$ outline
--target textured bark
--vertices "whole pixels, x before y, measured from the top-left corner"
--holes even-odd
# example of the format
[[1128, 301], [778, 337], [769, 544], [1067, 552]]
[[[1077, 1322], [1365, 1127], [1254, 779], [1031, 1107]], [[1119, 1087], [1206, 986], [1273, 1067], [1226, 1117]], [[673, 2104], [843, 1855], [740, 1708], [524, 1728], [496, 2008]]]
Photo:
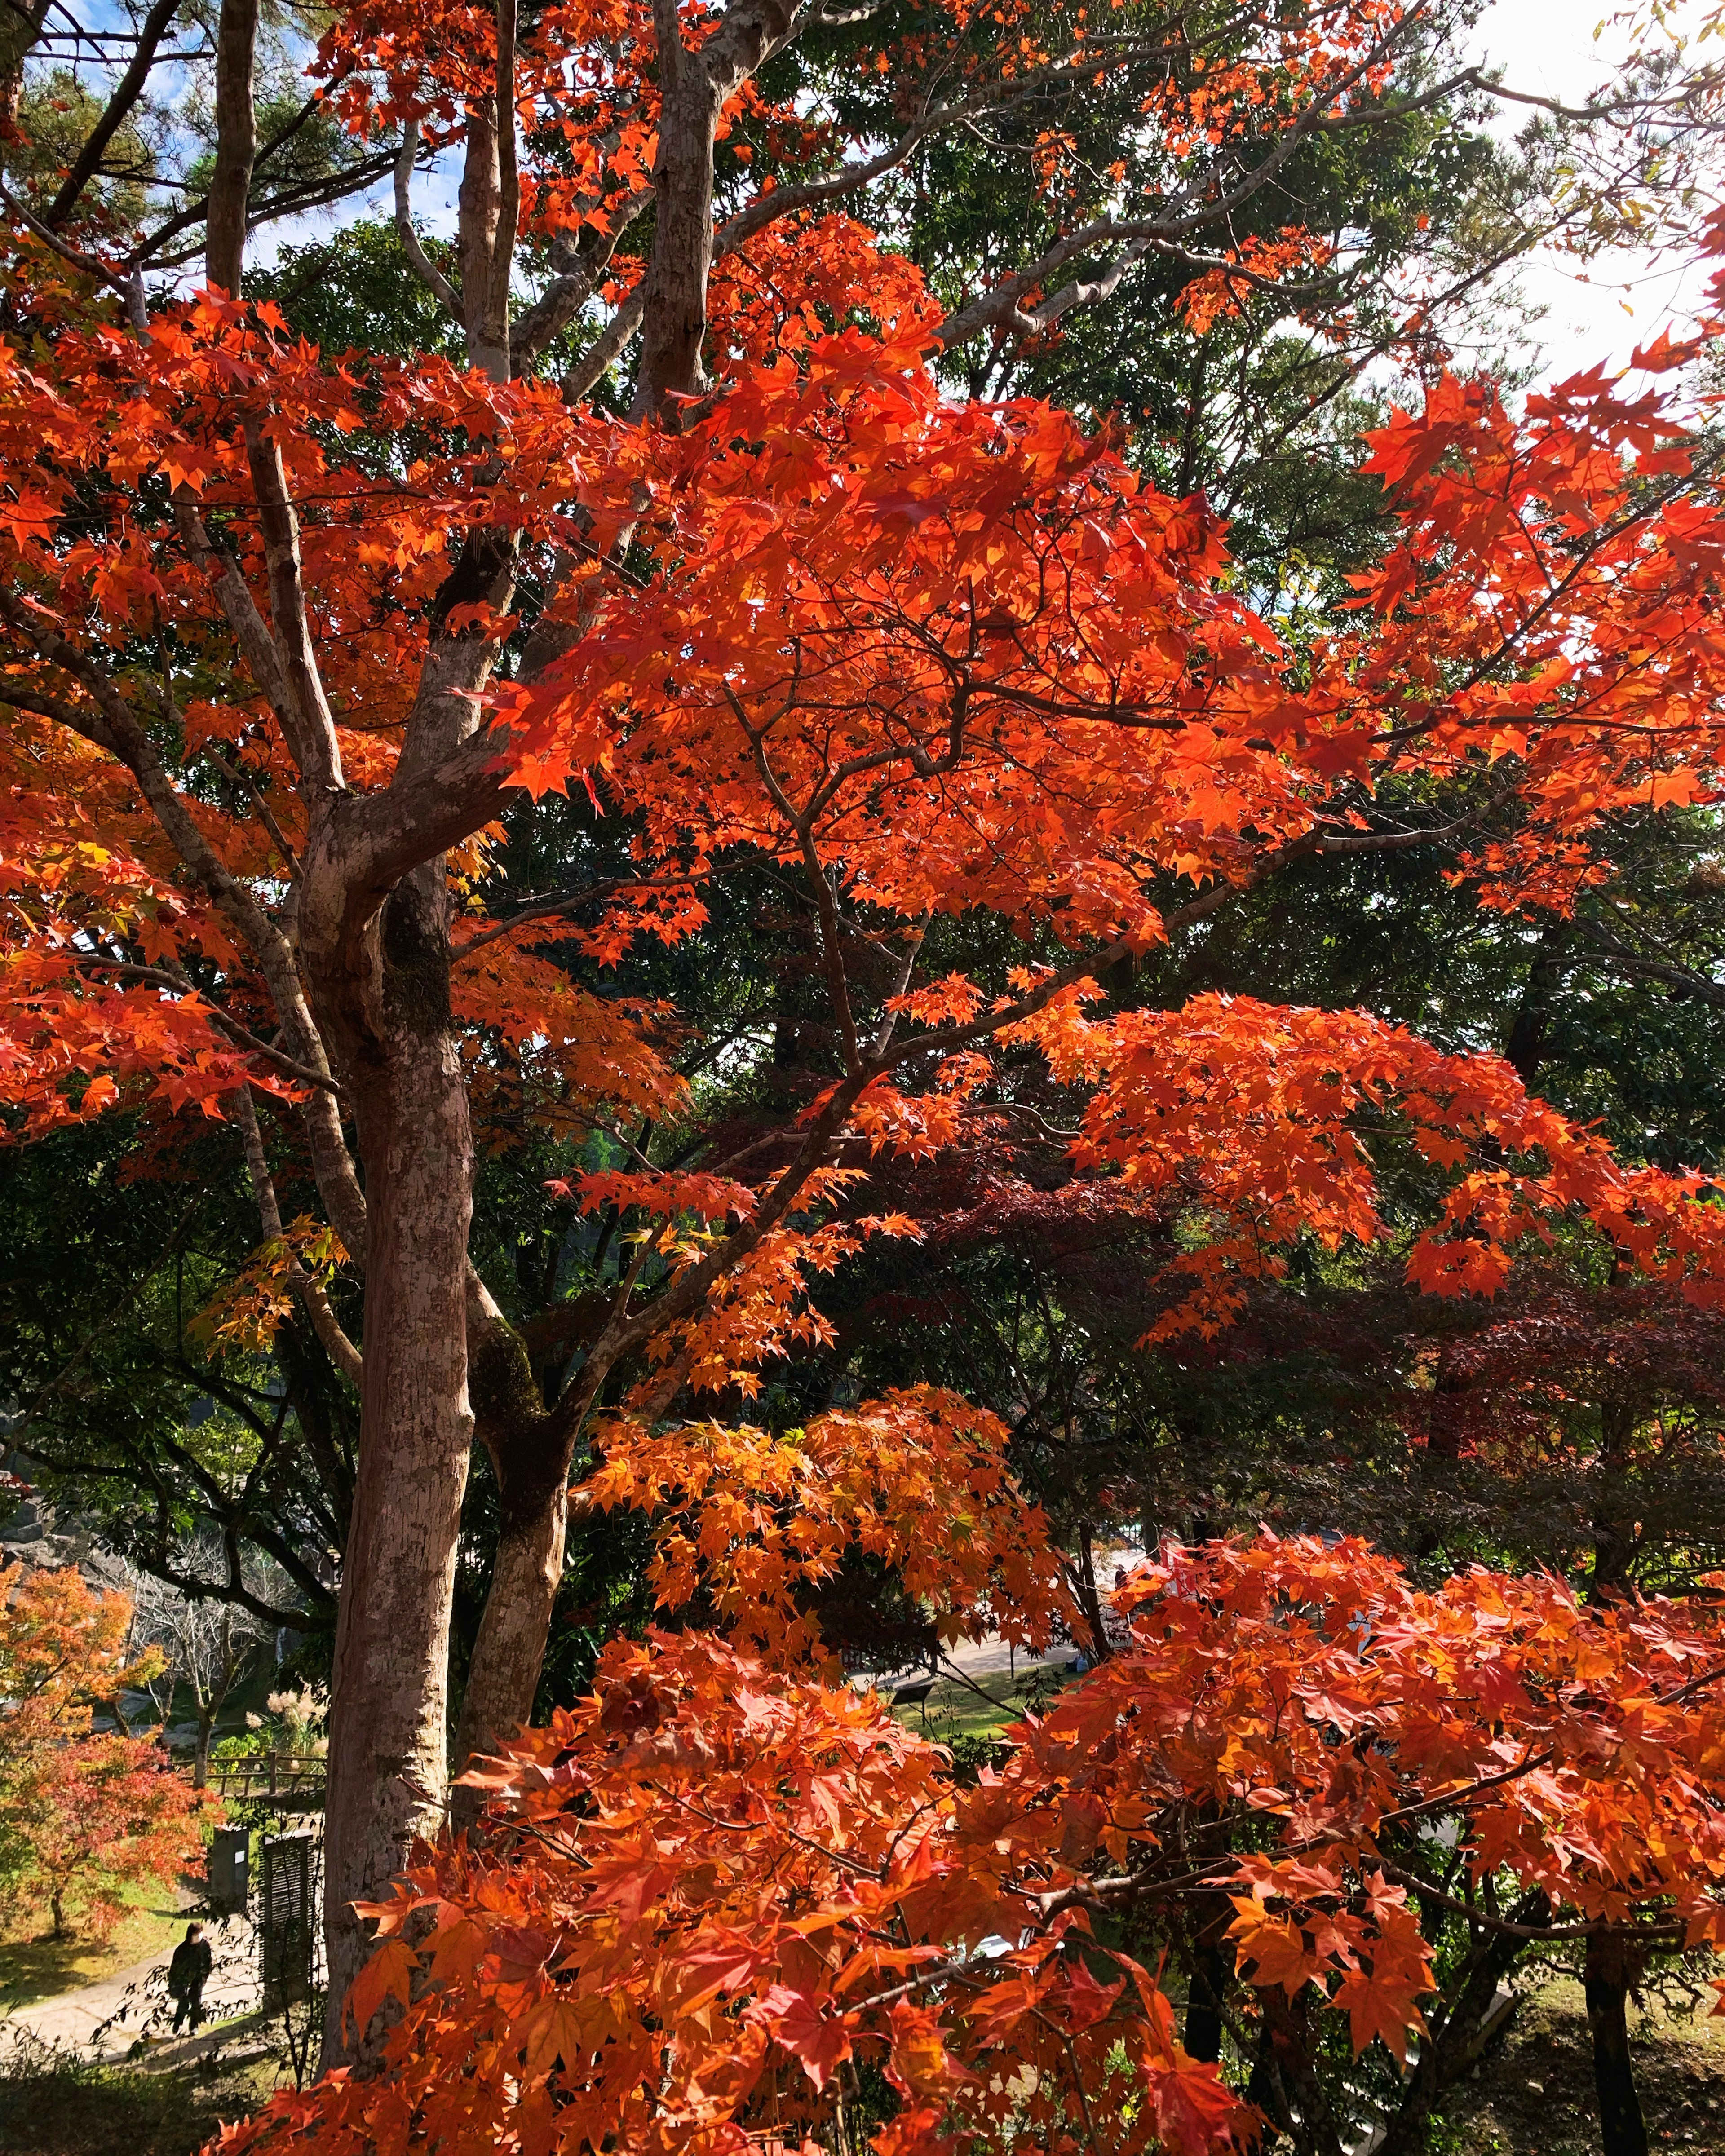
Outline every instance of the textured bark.
[[369, 919], [354, 913], [341, 868], [340, 817], [332, 812], [308, 853], [300, 926], [321, 1017], [349, 1077], [367, 1183], [366, 1302], [361, 1442], [335, 1649], [326, 1834], [326, 1932], [331, 2000], [324, 2051], [326, 2066], [347, 2055], [341, 2004], [365, 1953], [365, 1932], [351, 1904], [377, 1897], [400, 1868], [413, 1839], [441, 1825], [446, 1791], [449, 1636], [457, 1538], [473, 1431], [467, 1380], [465, 1297], [473, 1158], [463, 1072], [449, 1009], [448, 894], [441, 860], [413, 871]]
[[203, 1789], [208, 1785], [209, 1758], [213, 1738], [215, 1709], [199, 1712], [194, 1743], [193, 1785], [196, 1789]]
[[0, 126], [8, 131], [16, 126], [18, 116], [25, 62], [41, 33], [48, 13], [48, 0], [0, 0]]
[[655, 211], [654, 247], [643, 284], [642, 332], [634, 417], [675, 420], [678, 399], [699, 397], [708, 386], [701, 355], [706, 332], [707, 285], [713, 258], [713, 156], [717, 121], [726, 99], [790, 33], [798, 11], [783, 0], [741, 0], [727, 10], [720, 28], [696, 53], [681, 42], [676, 0], [655, 0], [654, 16], [663, 105], [655, 169]]
[[[457, 1772], [527, 1723], [536, 1691], [555, 1595], [561, 1576], [567, 1520], [567, 1484], [574, 1430], [572, 1418], [548, 1416], [526, 1344], [477, 1281], [470, 1283], [468, 1311], [477, 1431], [490, 1460], [499, 1493], [500, 1530], [486, 1598], [470, 1664], [454, 1753]], [[458, 1789], [452, 1794], [451, 1820], [459, 1829], [472, 1825], [480, 1799]]]
[[[552, 1441], [547, 1445], [547, 1471], [500, 1479], [502, 1497], [500, 1531], [487, 1595], [471, 1658], [454, 1749], [458, 1770], [487, 1754], [529, 1722], [543, 1662], [556, 1594], [562, 1574], [567, 1521], [566, 1449]], [[458, 1830], [471, 1827], [482, 1803], [478, 1793], [457, 1787], [452, 1791], [451, 1823]]]
[[1247, 2093], [1287, 2137], [1297, 2156], [1344, 2156], [1342, 2130], [1312, 2065], [1317, 2041], [1311, 2025], [1311, 2005], [1306, 1992], [1291, 2000], [1278, 1986], [1260, 1993], [1261, 2031], [1259, 2050]]
[[[1527, 1949], [1527, 1940], [1511, 1932], [1491, 1932], [1476, 1940], [1461, 1970], [1451, 1979], [1447, 2003], [1441, 2010], [1426, 2006], [1430, 2034], [1420, 2045], [1399, 2107], [1389, 2121], [1376, 2156], [1412, 2156], [1427, 2146], [1430, 2119], [1438, 2101], [1478, 2065], [1488, 2045], [1486, 2023], [1498, 1988]], [[1543, 1891], [1534, 1888], [1509, 1910], [1508, 1921], [1517, 1927], [1536, 1928], [1551, 1921], [1551, 1906]]]
[[462, 293], [468, 357], [471, 363], [496, 379], [507, 379], [506, 339], [487, 335], [488, 295], [501, 219], [502, 198], [495, 114], [490, 108], [476, 107], [468, 116], [462, 178], [458, 198]]
[[497, 0], [497, 50], [494, 95], [489, 104], [474, 105], [468, 113], [463, 174], [459, 197], [459, 221], [464, 328], [470, 362], [500, 383], [510, 379], [509, 280], [518, 225], [519, 198], [514, 110], [516, 0]]
[[256, 146], [254, 72], [259, 0], [223, 0], [218, 33], [216, 66], [216, 110], [218, 143], [207, 211], [206, 271], [208, 281], [234, 296], [239, 293], [246, 234], [247, 208]]
[[1584, 1975], [1586, 2008], [1590, 2031], [1603, 2156], [1648, 2156], [1649, 2141], [1634, 2076], [1627, 2034], [1625, 2003], [1630, 1977], [1624, 1942], [1595, 1936], [1589, 1939]]

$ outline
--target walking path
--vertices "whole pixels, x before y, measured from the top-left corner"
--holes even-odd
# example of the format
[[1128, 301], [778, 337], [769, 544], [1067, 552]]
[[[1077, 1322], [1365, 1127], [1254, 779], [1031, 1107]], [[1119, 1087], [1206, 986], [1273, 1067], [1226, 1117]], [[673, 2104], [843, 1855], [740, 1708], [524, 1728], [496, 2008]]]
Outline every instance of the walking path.
[[[141, 2037], [167, 2040], [175, 2010], [165, 1988], [170, 1948], [89, 1986], [0, 2015], [0, 2056], [21, 2044], [75, 2051], [82, 2056], [107, 2062], [124, 2058]], [[214, 1969], [203, 1995], [207, 2023], [226, 2020], [253, 2010], [259, 2003], [257, 1957], [253, 1928], [244, 1917], [205, 1920], [205, 1934], [214, 1949]]]
[[[1018, 1676], [1026, 1676], [1037, 1668], [1069, 1668], [1086, 1650], [1071, 1641], [1055, 1641], [1040, 1655], [1023, 1648], [1014, 1650], [993, 1634], [979, 1641], [959, 1643], [942, 1650], [936, 1682], [951, 1682], [953, 1671], [974, 1681], [1012, 1671]], [[1096, 1577], [1105, 1600], [1115, 1579], [1143, 1561], [1144, 1553], [1136, 1543], [1119, 1543], [1098, 1548], [1094, 1553]], [[855, 1672], [850, 1681], [860, 1689], [872, 1683], [889, 1695], [895, 1685], [915, 1681], [929, 1675], [926, 1665], [906, 1665], [896, 1670]]]

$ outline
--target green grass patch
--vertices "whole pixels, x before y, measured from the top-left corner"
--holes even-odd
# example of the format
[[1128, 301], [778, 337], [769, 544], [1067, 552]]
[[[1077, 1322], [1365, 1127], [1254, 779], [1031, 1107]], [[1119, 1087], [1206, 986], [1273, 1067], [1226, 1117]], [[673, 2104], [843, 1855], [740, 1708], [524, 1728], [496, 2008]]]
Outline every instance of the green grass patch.
[[935, 1685], [924, 1707], [912, 1703], [896, 1709], [896, 1717], [906, 1727], [948, 1745], [957, 1739], [986, 1738], [1021, 1719], [1057, 1691], [1065, 1676], [1060, 1670], [1043, 1669], [1014, 1676], [999, 1671], [964, 1683], [945, 1678]]
[[39, 1929], [0, 1929], [0, 2004], [11, 2007], [33, 2005], [100, 1981], [142, 1960], [166, 1955], [184, 1928], [175, 1887], [170, 1881], [132, 1882], [121, 1888], [119, 1898], [127, 1905], [127, 1913], [105, 1941], [78, 1936], [57, 1942], [47, 1935], [45, 1912], [36, 1918]]

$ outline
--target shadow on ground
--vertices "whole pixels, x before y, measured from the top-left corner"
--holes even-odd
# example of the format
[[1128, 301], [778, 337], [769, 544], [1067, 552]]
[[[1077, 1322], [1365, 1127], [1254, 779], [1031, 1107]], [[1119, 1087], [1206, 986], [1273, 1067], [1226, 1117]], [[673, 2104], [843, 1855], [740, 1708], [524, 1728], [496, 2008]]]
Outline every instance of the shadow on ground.
[[127, 1967], [156, 1955], [166, 1956], [184, 1926], [182, 1898], [169, 1882], [157, 1882], [126, 1892], [123, 1897], [131, 1905], [116, 1930], [104, 1941], [76, 1935], [60, 1941], [47, 1936], [0, 1938], [0, 1999], [11, 2007], [34, 2004], [95, 1984]]
[[[1445, 2106], [1446, 2137], [1434, 2143], [1446, 2156], [1601, 2156], [1587, 2022], [1581, 1986], [1571, 1979], [1560, 1979], [1522, 2002], [1502, 2044]], [[1725, 2156], [1725, 2021], [1707, 2019], [1709, 1999], [1697, 2014], [1649, 1996], [1639, 2011], [1631, 2009], [1631, 2050], [1651, 2141], [1655, 2149], [1686, 2149]]]
[[222, 2123], [255, 2111], [284, 2079], [282, 2062], [271, 2030], [259, 2015], [179, 2044], [158, 2045], [140, 2060], [120, 2064], [95, 2064], [64, 2047], [20, 2048], [0, 2065], [0, 2150], [6, 2156], [192, 2156], [217, 2133]]

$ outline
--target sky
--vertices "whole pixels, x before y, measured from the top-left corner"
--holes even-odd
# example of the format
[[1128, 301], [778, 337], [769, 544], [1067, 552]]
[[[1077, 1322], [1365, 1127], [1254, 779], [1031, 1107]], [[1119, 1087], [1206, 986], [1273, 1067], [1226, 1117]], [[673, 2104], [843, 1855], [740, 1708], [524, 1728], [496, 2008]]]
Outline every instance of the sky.
[[[1534, 382], [1553, 381], [1602, 361], [1621, 366], [1638, 343], [1648, 341], [1664, 321], [1682, 314], [1685, 295], [1700, 295], [1708, 271], [1624, 254], [1581, 265], [1553, 252], [1525, 260], [1516, 273], [1521, 290], [1545, 312], [1534, 333], [1539, 352]], [[1627, 48], [1620, 11], [1629, 0], [1493, 0], [1479, 21], [1468, 58], [1502, 68], [1506, 85], [1578, 104], [1605, 79]], [[451, 159], [446, 167], [418, 176], [413, 212], [421, 229], [448, 236], [454, 230], [458, 173]], [[1718, 0], [1670, 0], [1668, 16], [1681, 31], [1692, 35]], [[1529, 115], [1507, 105], [1501, 109], [1501, 127], [1513, 136]], [[1725, 39], [1700, 48], [1702, 54], [1725, 59]], [[381, 214], [391, 213], [380, 189]]]
[[[1553, 253], [1528, 261], [1519, 273], [1522, 290], [1547, 311], [1535, 334], [1543, 352], [1539, 377], [1552, 381], [1603, 360], [1620, 364], [1703, 286], [1707, 273], [1694, 264], [1679, 265], [1623, 253], [1578, 269], [1576, 264]], [[1470, 58], [1502, 66], [1505, 85], [1573, 102], [1583, 101], [1625, 49], [1624, 31], [1600, 16], [1615, 13], [1610, 0], [1495, 0], [1479, 23]], [[1706, 8], [1686, 0], [1670, 11], [1675, 23], [1692, 34], [1705, 18]], [[1725, 44], [1710, 43], [1699, 48], [1702, 56], [1725, 59]], [[1517, 121], [1508, 107], [1502, 123], [1512, 132]]]

